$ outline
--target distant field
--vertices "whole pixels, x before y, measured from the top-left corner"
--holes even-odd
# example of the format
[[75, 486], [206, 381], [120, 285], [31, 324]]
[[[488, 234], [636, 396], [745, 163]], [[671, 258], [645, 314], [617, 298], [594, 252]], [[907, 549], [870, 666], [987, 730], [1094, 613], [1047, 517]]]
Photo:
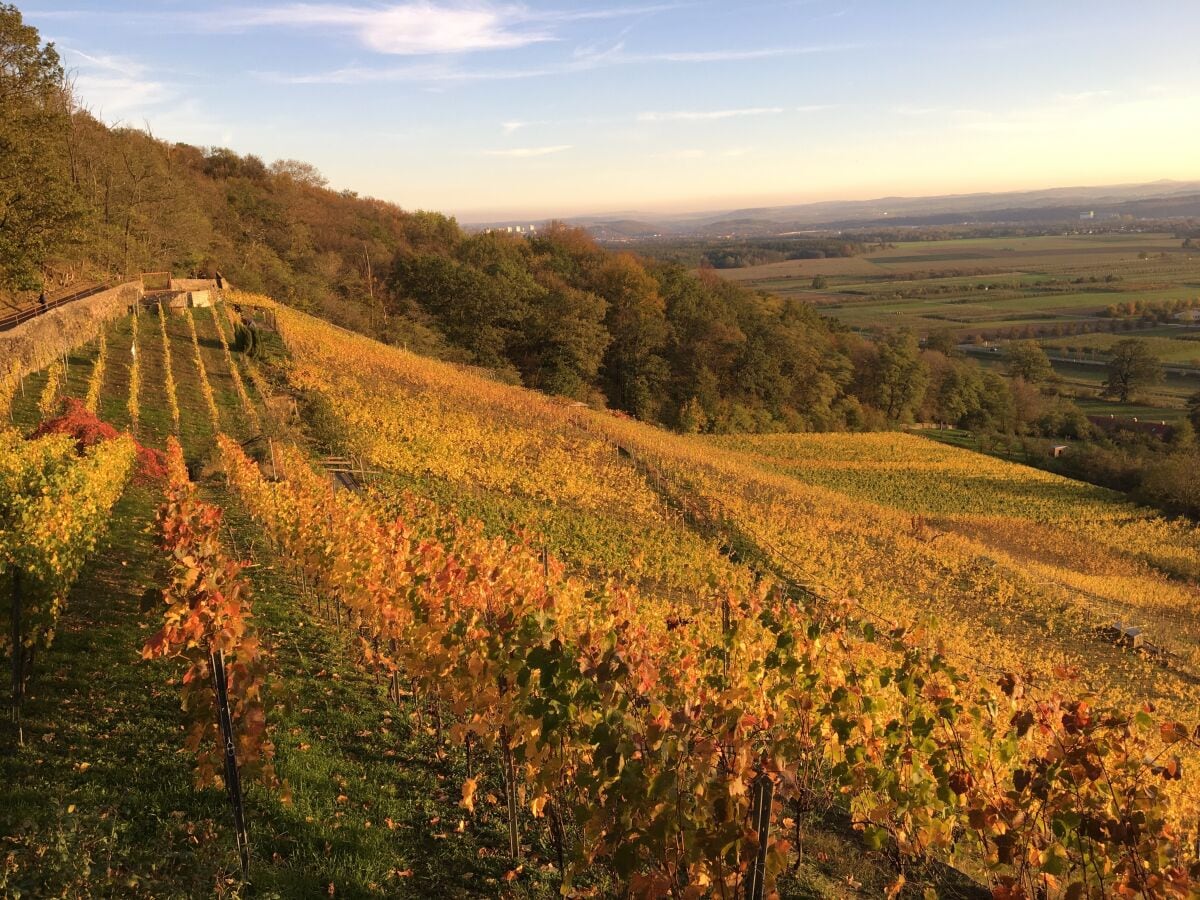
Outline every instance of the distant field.
[[[739, 269], [718, 270], [724, 278], [774, 294], [812, 302], [822, 313], [864, 333], [907, 328], [921, 335], [948, 328], [962, 340], [1001, 341], [1014, 337], [1039, 337], [1047, 348], [1064, 356], [1072, 348], [1095, 361], [1103, 360], [1103, 351], [1120, 338], [1145, 335], [1163, 362], [1187, 365], [1200, 358], [1200, 343], [1178, 339], [1187, 330], [1167, 324], [1126, 332], [1122, 323], [1104, 314], [1109, 306], [1140, 301], [1156, 303], [1200, 297], [1200, 252], [1181, 249], [1181, 242], [1169, 233], [983, 238], [898, 243], [894, 247], [854, 257], [788, 261]], [[1103, 366], [1054, 362], [1068, 390], [1117, 414], [1127, 414], [1120, 405], [1094, 399], [1106, 375]], [[1161, 419], [1181, 416], [1185, 398], [1200, 389], [1200, 379], [1173, 377], [1145, 394]], [[822, 288], [812, 287], [817, 275], [825, 279]], [[986, 365], [1001, 365], [999, 359], [983, 358]], [[1090, 333], [1055, 335], [1062, 329]]]
[[[1186, 399], [1200, 390], [1200, 377], [1167, 376], [1166, 381], [1145, 391], [1134, 402], [1124, 403], [1099, 397], [1107, 372], [1105, 366], [1066, 362], [1054, 362], [1054, 370], [1061, 380], [1062, 389], [1089, 415], [1113, 415], [1127, 417], [1135, 416], [1172, 422], [1187, 416]], [[981, 364], [988, 368], [1003, 369], [1003, 358], [998, 355], [992, 358], [976, 357]]]
[[[1158, 336], [1144, 336], [1137, 333], [1136, 338], [1144, 342], [1152, 353], [1162, 362], [1200, 366], [1200, 340], [1189, 340]], [[1126, 334], [1093, 333], [1091, 334], [1043, 339], [1041, 343], [1049, 351], [1069, 352], [1074, 354], [1085, 353], [1107, 354], [1114, 344], [1132, 335]]]
[[[1109, 305], [1138, 300], [1173, 300], [1200, 297], [1200, 253], [1185, 251], [1171, 234], [1099, 234], [1050, 236], [1043, 238], [986, 238], [936, 241], [909, 241], [858, 257], [827, 259], [795, 259], [747, 268], [719, 270], [722, 277], [772, 293], [808, 300], [821, 307], [821, 311], [858, 329], [909, 328], [921, 332], [947, 327], [964, 334], [979, 328], [1005, 328], [1054, 320], [1094, 319]], [[811, 286], [818, 275], [826, 282], [820, 290]]]

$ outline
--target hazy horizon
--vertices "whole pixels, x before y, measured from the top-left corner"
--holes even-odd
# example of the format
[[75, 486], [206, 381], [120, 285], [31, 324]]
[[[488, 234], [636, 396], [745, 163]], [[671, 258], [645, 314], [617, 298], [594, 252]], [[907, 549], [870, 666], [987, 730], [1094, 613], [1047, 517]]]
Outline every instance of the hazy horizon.
[[1200, 62], [1193, 53], [1200, 19], [1181, 4], [1156, 4], [1133, 15], [1120, 3], [1015, 4], [995, 9], [939, 2], [901, 10], [884, 3], [791, 2], [501, 3], [271, 3], [209, 6], [203, 11], [107, 0], [84, 10], [45, 2], [21, 6], [26, 19], [57, 45], [84, 103], [106, 121], [149, 127], [161, 138], [315, 163], [334, 185], [415, 208], [440, 209], [465, 221], [593, 215], [624, 211], [671, 213], [897, 196], [925, 196], [1196, 179], [1195, 147], [1200, 140], [1200, 96], [1185, 85], [1200, 83]]

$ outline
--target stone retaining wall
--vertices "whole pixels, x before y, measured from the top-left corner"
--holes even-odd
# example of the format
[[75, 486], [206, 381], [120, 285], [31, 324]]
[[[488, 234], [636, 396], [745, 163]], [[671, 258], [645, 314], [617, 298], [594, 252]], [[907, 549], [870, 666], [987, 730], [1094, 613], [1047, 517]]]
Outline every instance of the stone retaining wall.
[[141, 299], [141, 282], [129, 282], [49, 311], [0, 335], [0, 380], [16, 379], [43, 368], [59, 356], [97, 337], [106, 323], [127, 313]]

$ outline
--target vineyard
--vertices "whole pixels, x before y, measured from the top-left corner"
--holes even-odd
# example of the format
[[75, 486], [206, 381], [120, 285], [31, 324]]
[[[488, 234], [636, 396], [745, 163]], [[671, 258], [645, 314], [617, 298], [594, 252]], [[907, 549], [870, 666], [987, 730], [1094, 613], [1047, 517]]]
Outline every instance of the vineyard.
[[[15, 716], [2, 768], [0, 883], [7, 895], [241, 896], [250, 891], [287, 896], [805, 896], [1192, 897], [1200, 891], [1200, 727], [1199, 532], [1127, 504], [1105, 491], [902, 434], [689, 438], [490, 380], [483, 374], [392, 349], [256, 296], [231, 291], [216, 309], [156, 311], [119, 319], [10, 389], [12, 429], [0, 435], [0, 543]], [[1112, 623], [1136, 626], [1147, 645], [1135, 650], [1109, 638]]]

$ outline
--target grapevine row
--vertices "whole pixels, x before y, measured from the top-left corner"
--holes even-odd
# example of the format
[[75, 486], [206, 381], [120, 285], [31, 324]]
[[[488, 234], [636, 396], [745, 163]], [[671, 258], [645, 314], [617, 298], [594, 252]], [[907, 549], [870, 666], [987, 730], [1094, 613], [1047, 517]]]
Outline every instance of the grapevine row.
[[166, 314], [163, 303], [158, 303], [157, 307], [163, 350], [166, 396], [172, 417], [174, 434], [179, 435], [181, 428], [181, 418], [173, 372], [170, 341], [167, 329]]
[[15, 432], [6, 432], [0, 438], [0, 566], [5, 572], [12, 597], [9, 631], [1, 638], [13, 661], [14, 716], [37, 648], [46, 648], [52, 642], [59, 613], [84, 561], [94, 549], [109, 520], [110, 511], [122, 493], [135, 459], [135, 445], [128, 436], [100, 443], [79, 459], [72, 439], [59, 435], [24, 442]]
[[[249, 356], [243, 356], [247, 372], [259, 396], [264, 403], [271, 396], [266, 383], [254, 362]], [[235, 317], [233, 304], [245, 296], [255, 296], [231, 291], [230, 295], [232, 299], [222, 305], [226, 318], [235, 335], [239, 327], [245, 327]]]
[[39, 398], [38, 409], [42, 418], [47, 419], [53, 416], [57, 410], [59, 393], [64, 372], [62, 361], [57, 360], [47, 368], [47, 380]]
[[129, 390], [127, 402], [127, 408], [131, 424], [131, 431], [136, 432], [138, 427], [140, 412], [139, 394], [140, 384], [140, 364], [137, 345], [138, 327], [139, 316], [135, 315], [132, 320], [131, 359], [129, 370]]
[[201, 389], [207, 406], [214, 431], [219, 431], [220, 425], [219, 412], [203, 360], [193, 314], [190, 308], [185, 308], [184, 312], [188, 325], [193, 345], [196, 365], [198, 370]]
[[261, 429], [261, 424], [253, 404], [246, 390], [239, 370], [232, 355], [218, 311], [213, 309], [213, 320], [233, 383], [242, 405], [243, 409], [255, 427]]
[[93, 414], [98, 410], [100, 395], [103, 385], [107, 356], [107, 342], [105, 329], [101, 329], [99, 335], [97, 356], [91, 372], [84, 404], [86, 409]]
[[168, 475], [165, 500], [156, 517], [162, 547], [170, 563], [170, 582], [162, 594], [166, 605], [163, 627], [147, 641], [141, 652], [145, 658], [180, 658], [187, 664], [182, 680], [182, 705], [187, 715], [187, 747], [197, 755], [196, 786], [222, 785], [225, 779], [219, 773], [223, 752], [212, 680], [214, 659], [223, 657], [228, 684], [229, 709], [237, 739], [237, 759], [241, 773], [269, 785], [278, 784], [273, 767], [274, 747], [266, 732], [266, 665], [253, 624], [249, 589], [242, 572], [242, 565], [227, 556], [220, 542], [222, 510], [200, 500], [186, 470], [181, 447], [175, 437], [169, 437], [166, 458]]
[[[221, 454], [230, 482], [276, 547], [354, 628], [360, 661], [385, 677], [409, 681], [453, 719], [448, 734], [457, 742], [499, 749], [534, 818], [548, 817], [566, 863], [566, 882], [600, 859], [642, 896], [736, 892], [749, 876], [761, 833], [747, 827], [754, 792], [768, 782], [776, 799], [767, 814], [766, 879], [772, 881], [793, 850], [780, 827], [784, 815], [818, 797], [844, 799], [869, 845], [893, 844], [903, 854], [985, 863], [998, 896], [1023, 897], [1039, 894], [1189, 896], [1200, 870], [1172, 825], [1164, 784], [1180, 776], [1170, 745], [1200, 739], [1178, 722], [1161, 729], [1147, 712], [1131, 718], [1082, 698], [1028, 698], [1018, 677], [977, 684], [954, 670], [944, 657], [915, 647], [900, 630], [882, 635], [841, 607], [808, 605], [764, 584], [752, 590], [729, 589], [718, 609], [696, 609], [664, 628], [655, 624], [654, 600], [613, 584], [586, 587], [528, 545], [484, 537], [481, 526], [415, 510], [384, 524], [354, 494], [333, 492], [294, 449], [281, 452], [283, 482], [269, 483], [234, 441], [221, 437]], [[463, 784], [463, 805], [473, 807], [476, 781]]]

